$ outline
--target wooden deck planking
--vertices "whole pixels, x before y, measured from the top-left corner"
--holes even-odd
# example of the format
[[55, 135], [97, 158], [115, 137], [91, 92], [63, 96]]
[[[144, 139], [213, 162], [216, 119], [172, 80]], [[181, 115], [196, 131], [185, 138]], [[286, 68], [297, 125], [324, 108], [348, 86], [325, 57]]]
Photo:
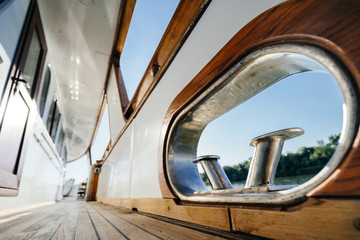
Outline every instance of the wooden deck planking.
[[36, 209], [20, 211], [16, 213], [5, 215], [0, 210], [0, 239], [87, 239], [155, 239], [224, 239], [210, 233], [188, 228], [139, 214], [133, 211], [114, 207], [93, 202], [88, 202], [72, 200], [70, 201], [66, 200], [61, 202]]
[[79, 214], [76, 226], [75, 235], [75, 239], [89, 239], [87, 240], [99, 239], [98, 235], [90, 217], [86, 207], [85, 204], [79, 204]]
[[60, 224], [59, 228], [55, 231], [50, 239], [54, 240], [73, 239], [75, 233], [79, 212], [79, 208], [80, 202], [75, 202], [73, 203], [69, 203], [72, 207], [66, 218], [63, 223]]
[[[44, 207], [40, 209], [32, 210], [28, 212], [29, 214], [25, 211], [17, 214], [19, 215], [17, 216], [13, 214], [12, 218], [14, 219], [1, 223], [0, 225], [0, 239], [25, 239], [34, 234], [35, 229], [39, 229], [49, 222], [49, 219], [55, 218], [59, 213], [53, 213], [58, 211], [63, 208], [62, 204], [55, 204], [53, 205]], [[3, 216], [2, 219], [5, 220]]]
[[[111, 207], [111, 209], [103, 210], [98, 208], [94, 208], [101, 216], [109, 222], [120, 232], [128, 239], [162, 239], [151, 232], [145, 231], [140, 227], [134, 224], [130, 223], [125, 220], [118, 214], [116, 214], [112, 213], [115, 212], [117, 208]], [[92, 204], [93, 208], [96, 204]]]
[[90, 207], [88, 203], [86, 206], [89, 213], [93, 222], [96, 227], [100, 239], [106, 239], [104, 240], [111, 239], [129, 239], [124, 234], [117, 229], [105, 218], [92, 207]]
[[209, 239], [210, 236], [212, 240], [213, 239], [224, 239], [219, 237], [211, 235], [177, 225], [152, 218], [148, 217], [144, 217], [144, 216], [128, 210], [116, 208], [108, 205], [98, 204], [94, 206], [100, 211], [109, 212], [126, 221], [132, 224], [136, 225], [144, 230], [151, 232], [157, 236], [162, 239], [180, 239], [178, 238], [187, 239], [195, 239], [193, 240]]

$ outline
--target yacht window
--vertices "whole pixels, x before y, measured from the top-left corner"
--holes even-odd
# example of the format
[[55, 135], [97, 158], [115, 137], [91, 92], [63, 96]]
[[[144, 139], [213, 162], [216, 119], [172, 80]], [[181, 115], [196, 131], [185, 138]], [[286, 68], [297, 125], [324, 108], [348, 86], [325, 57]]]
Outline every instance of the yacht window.
[[129, 99], [133, 97], [135, 91], [143, 76], [154, 53], [179, 2], [179, 0], [173, 0], [163, 1], [159, 0], [153, 1], [147, 1], [143, 0], [136, 3], [126, 40], [123, 52], [121, 53], [120, 66]]
[[56, 134], [58, 127], [60, 119], [61, 113], [60, 115], [59, 109], [57, 105], [57, 101], [55, 99], [52, 103], [48, 117], [46, 126], [50, 136], [54, 142], [55, 140]]
[[[325, 180], [338, 166], [351, 146], [356, 129], [355, 125], [358, 120], [356, 93], [352, 87], [350, 78], [335, 58], [321, 49], [311, 46], [284, 44], [265, 48], [252, 53], [223, 75], [220, 79], [177, 115], [170, 129], [166, 147], [167, 169], [171, 186], [178, 196], [184, 200], [206, 202], [228, 202], [282, 204], [296, 202]], [[204, 173], [199, 172], [199, 162], [212, 186], [206, 186]], [[284, 181], [284, 177], [293, 178], [294, 182]]]
[[41, 50], [40, 41], [38, 35], [36, 31], [33, 31], [33, 32], [28, 53], [26, 57], [24, 69], [22, 76], [27, 82], [29, 84], [30, 88], [31, 95], [33, 96], [34, 88], [34, 82], [38, 66], [38, 62], [40, 59], [41, 55]]
[[61, 155], [61, 153], [63, 146], [65, 134], [62, 126], [60, 129], [59, 136], [56, 143], [56, 147], [58, 151], [59, 155]]
[[110, 133], [110, 137], [111, 143], [115, 143], [116, 138], [125, 124], [125, 122], [123, 118], [123, 114], [121, 106], [120, 97], [118, 89], [118, 85], [114, 70], [114, 67], [112, 67], [110, 75], [109, 82], [107, 89], [107, 93], [108, 113], [109, 123]]
[[96, 160], [102, 160], [102, 157], [105, 151], [110, 140], [109, 118], [108, 113], [108, 106], [106, 105], [105, 109], [102, 116], [100, 124], [95, 137], [94, 141], [91, 146], [91, 155], [92, 159], [95, 163]]
[[51, 76], [51, 72], [49, 67], [47, 67], [44, 79], [42, 85], [40, 98], [39, 107], [38, 109], [41, 115], [42, 117], [44, 113], [45, 105], [49, 89]]

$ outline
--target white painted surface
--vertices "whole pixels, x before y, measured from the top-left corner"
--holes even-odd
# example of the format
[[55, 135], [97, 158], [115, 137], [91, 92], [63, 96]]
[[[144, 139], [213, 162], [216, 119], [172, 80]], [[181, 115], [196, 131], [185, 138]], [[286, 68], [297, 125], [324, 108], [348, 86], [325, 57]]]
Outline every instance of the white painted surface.
[[48, 48], [52, 51], [54, 66], [56, 69], [55, 74], [59, 83], [59, 98], [62, 100], [64, 121], [65, 125], [70, 127], [65, 130], [67, 134], [67, 145], [72, 147], [68, 149], [68, 160], [72, 160], [79, 157], [85, 153], [90, 143], [92, 134], [94, 130], [103, 89], [108, 65], [109, 56], [111, 51], [115, 30], [117, 23], [117, 16], [120, 4], [120, 0], [96, 1], [90, 6], [84, 6], [77, 0], [70, 0], [66, 1], [60, 0], [41, 0], [39, 5], [42, 9], [42, 20], [46, 30]]
[[0, 56], [3, 61], [0, 65], [0, 93], [1, 95], [10, 68], [11, 62], [13, 59], [21, 32], [22, 28], [30, 1], [26, 0], [16, 0], [12, 1], [8, 1], [1, 4], [0, 9]]
[[[102, 183], [98, 185], [99, 194], [106, 194], [105, 197], [130, 198], [130, 192], [132, 164], [133, 140], [133, 124], [131, 124], [123, 136], [119, 141], [109, 157], [103, 167], [102, 174], [100, 174], [100, 183]], [[108, 179], [108, 181], [104, 180]]]
[[[24, 153], [25, 160], [20, 183], [18, 196], [14, 197], [0, 197], [0, 209], [15, 207], [25, 205], [49, 202], [53, 202], [62, 199], [63, 171], [61, 160], [56, 153], [55, 146], [48, 135], [40, 117], [36, 112], [32, 112], [32, 118], [29, 122], [30, 133], [28, 145]], [[30, 110], [37, 111], [33, 102]], [[46, 141], [50, 141], [47, 144]]]
[[[117, 188], [117, 191], [101, 191], [102, 197], [122, 198], [128, 197], [126, 188], [121, 189], [119, 186], [127, 186], [128, 182], [128, 171], [132, 169], [130, 198], [152, 198], [161, 197], [158, 176], [158, 152], [161, 129], [166, 112], [172, 101], [176, 96], [198, 73], [233, 36], [237, 32], [250, 21], [262, 12], [280, 2], [267, 0], [249, 1], [229, 0], [225, 1], [215, 0], [209, 6], [170, 66], [144, 105], [132, 124], [133, 126], [135, 122], [134, 147], [132, 163], [132, 168], [129, 166], [127, 158], [132, 153], [123, 154], [128, 143], [132, 141], [131, 136], [128, 132], [134, 130], [130, 127], [122, 137], [107, 161], [104, 166], [106, 170], [102, 172], [100, 176], [99, 189], [103, 187], [110, 189]], [[109, 186], [105, 183], [105, 179], [110, 179]], [[110, 163], [112, 170], [108, 170]], [[124, 150], [119, 151], [120, 148]]]
[[117, 85], [116, 78], [114, 70], [114, 67], [112, 67], [110, 75], [109, 82], [107, 89], [107, 95], [108, 107], [110, 134], [111, 144], [113, 145], [114, 144], [116, 139], [123, 127], [124, 127], [125, 123], [122, 112], [122, 108], [121, 106], [119, 93]]

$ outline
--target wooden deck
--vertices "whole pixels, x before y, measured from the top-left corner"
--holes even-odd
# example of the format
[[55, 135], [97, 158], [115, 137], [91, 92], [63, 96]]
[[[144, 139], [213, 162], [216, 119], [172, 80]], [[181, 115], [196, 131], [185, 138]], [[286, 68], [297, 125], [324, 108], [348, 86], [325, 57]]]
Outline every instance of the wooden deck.
[[240, 239], [236, 235], [216, 232], [205, 228], [184, 226], [163, 220], [143, 215], [133, 211], [118, 208], [94, 202], [87, 202], [67, 199], [57, 203], [33, 209], [28, 209], [20, 210], [15, 213], [12, 212], [0, 211], [0, 239], [84, 239], [88, 240], [93, 239], [199, 239]]

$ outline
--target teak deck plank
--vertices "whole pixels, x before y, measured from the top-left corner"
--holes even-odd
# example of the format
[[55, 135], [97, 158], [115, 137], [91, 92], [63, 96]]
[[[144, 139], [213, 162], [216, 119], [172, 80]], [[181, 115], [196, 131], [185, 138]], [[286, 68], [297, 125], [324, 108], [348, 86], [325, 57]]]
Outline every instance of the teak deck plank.
[[200, 239], [224, 239], [209, 232], [188, 228], [183, 226], [149, 217], [130, 210], [117, 208], [115, 207], [94, 202], [78, 201], [74, 200], [66, 200], [50, 205], [35, 209], [22, 210], [15, 213], [8, 213], [4, 210], [0, 211], [0, 239], [93, 239]]
[[97, 204], [96, 207], [103, 211], [110, 211], [118, 216], [131, 223], [139, 226], [143, 229], [150, 232], [150, 231], [157, 236], [162, 239], [179, 239], [180, 237], [184, 239], [209, 239], [211, 236], [211, 239], [224, 239], [194, 230], [186, 228], [173, 224], [156, 219], [148, 217], [123, 209], [115, 208], [109, 205]]
[[92, 207], [88, 204], [87, 203], [86, 207], [94, 224], [96, 227], [100, 239], [127, 239], [126, 236], [118, 231], [111, 223], [100, 214]]
[[[35, 226], [40, 222], [48, 222], [50, 217], [51, 218], [57, 215], [53, 213], [59, 210], [64, 206], [61, 204], [54, 205], [48, 206], [42, 208], [29, 211], [24, 211], [17, 214], [12, 214], [11, 220], [4, 222], [0, 225], [0, 239], [5, 239], [9, 238], [14, 239], [26, 239], [26, 237], [31, 230], [32, 234]], [[4, 218], [6, 217], [1, 217]]]
[[105, 210], [99, 208], [97, 204], [92, 204], [92, 205], [97, 212], [104, 218], [108, 221], [112, 223], [113, 226], [126, 236], [126, 239], [162, 239], [150, 232], [145, 231], [140, 227], [125, 220], [119, 214], [115, 214], [114, 211], [117, 208], [113, 208]]
[[79, 207], [79, 213], [78, 220], [76, 226], [75, 240], [76, 239], [89, 239], [87, 240], [95, 239], [99, 239], [95, 228], [90, 217], [86, 207], [85, 204], [80, 204]]
[[74, 234], [76, 229], [76, 225], [79, 213], [79, 202], [74, 202], [76, 203], [72, 203], [72, 207], [70, 210], [70, 212], [64, 221], [59, 227], [50, 239], [54, 240], [73, 239]]

